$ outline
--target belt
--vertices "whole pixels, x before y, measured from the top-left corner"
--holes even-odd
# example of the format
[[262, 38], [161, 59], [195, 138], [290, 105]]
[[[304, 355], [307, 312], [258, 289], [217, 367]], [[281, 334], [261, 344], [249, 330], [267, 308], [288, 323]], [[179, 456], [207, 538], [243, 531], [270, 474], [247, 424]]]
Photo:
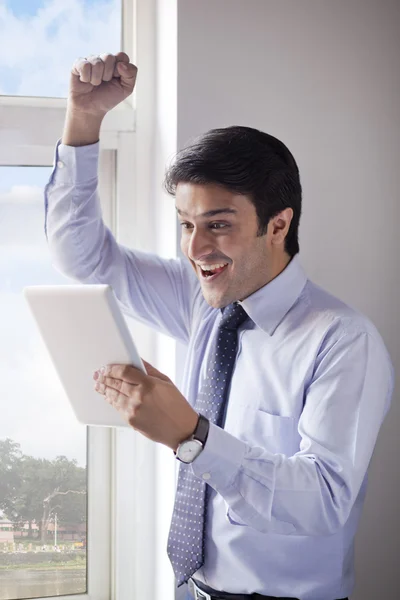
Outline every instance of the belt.
[[[191, 578], [188, 582], [188, 587], [191, 594], [195, 600], [299, 600], [295, 598], [283, 597], [274, 597], [256, 593], [248, 594], [235, 594], [214, 590], [202, 583], [198, 582]], [[345, 598], [341, 600], [349, 600]]]
[[236, 594], [214, 590], [202, 583], [198, 582], [191, 578], [188, 582], [188, 587], [191, 594], [195, 600], [298, 600], [295, 598], [281, 597], [277, 599], [277, 597], [268, 596], [256, 593], [248, 594]]

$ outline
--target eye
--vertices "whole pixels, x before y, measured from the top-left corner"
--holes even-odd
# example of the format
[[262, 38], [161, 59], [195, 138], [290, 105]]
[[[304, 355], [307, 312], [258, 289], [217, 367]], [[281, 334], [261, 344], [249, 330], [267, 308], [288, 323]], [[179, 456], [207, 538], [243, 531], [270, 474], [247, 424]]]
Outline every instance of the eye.
[[193, 226], [189, 223], [185, 222], [180, 222], [180, 226], [184, 229], [188, 229], [192, 227]]
[[225, 223], [217, 222], [215, 223], [211, 223], [210, 226], [211, 229], [215, 229], [215, 230], [227, 228], [229, 227], [229, 225]]

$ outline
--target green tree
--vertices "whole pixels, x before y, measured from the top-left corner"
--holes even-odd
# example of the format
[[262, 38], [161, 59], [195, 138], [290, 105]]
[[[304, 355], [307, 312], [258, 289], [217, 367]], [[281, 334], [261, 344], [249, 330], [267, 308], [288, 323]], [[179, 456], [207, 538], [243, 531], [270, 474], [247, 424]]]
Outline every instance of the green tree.
[[76, 524], [86, 522], [86, 469], [77, 466], [77, 460], [69, 460], [64, 456], [58, 456], [55, 460], [39, 459], [21, 453], [19, 444], [8, 439], [0, 443], [0, 507], [17, 528], [23, 523], [29, 522], [29, 533], [32, 534], [32, 522], [38, 525], [42, 543], [46, 542], [47, 530], [56, 513], [59, 524], [65, 523]]
[[78, 467], [76, 460], [70, 461], [64, 456], [59, 456], [52, 462], [51, 469], [51, 474], [49, 484], [49, 493], [43, 500], [42, 506], [41, 529], [41, 540], [45, 541], [48, 526], [56, 512], [59, 524], [76, 524], [86, 522], [86, 469]]
[[19, 444], [8, 438], [4, 440], [0, 440], [0, 509], [7, 515], [10, 520], [14, 520], [18, 518], [18, 514], [15, 509], [15, 504], [17, 500], [21, 484], [21, 480], [20, 476], [19, 467], [22, 455]]

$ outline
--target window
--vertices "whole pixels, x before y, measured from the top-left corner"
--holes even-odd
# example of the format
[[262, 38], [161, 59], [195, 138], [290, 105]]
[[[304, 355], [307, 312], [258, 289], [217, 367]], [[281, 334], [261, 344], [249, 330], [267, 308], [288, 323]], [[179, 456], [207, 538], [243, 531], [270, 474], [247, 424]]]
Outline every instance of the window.
[[[43, 186], [50, 174], [52, 167], [15, 167], [0, 166], [0, 173], [0, 372], [6, 387], [1, 399], [0, 444], [0, 581], [0, 600], [34, 598], [85, 593], [88, 587], [87, 556], [90, 560], [90, 550], [102, 542], [105, 550], [95, 551], [92, 561], [94, 567], [102, 566], [102, 575], [96, 579], [109, 587], [110, 575], [109, 543], [111, 535], [109, 486], [110, 476], [110, 432], [92, 431], [87, 439], [87, 429], [75, 421], [60, 384], [21, 293], [24, 285], [70, 282], [53, 269], [43, 231]], [[105, 500], [91, 498], [94, 489], [103, 494]], [[87, 531], [87, 506], [93, 527]]]
[[86, 428], [75, 421], [22, 295], [24, 285], [70, 283], [53, 269], [43, 233], [44, 210], [42, 197], [44, 185], [52, 170], [47, 167], [4, 167], [0, 169], [0, 312], [1, 316], [0, 375], [5, 385], [1, 411], [4, 416], [0, 422], [0, 506], [2, 521], [13, 525], [6, 528], [7, 535], [0, 533], [0, 599], [52, 596], [86, 592], [87, 484]]
[[[154, 122], [155, 9], [145, 0], [71, 0], [65, 3], [54, 0], [6, 0], [0, 7], [0, 57], [0, 91], [0, 220], [3, 224], [0, 243], [1, 297], [3, 304], [0, 310], [0, 352], [10, 355], [9, 343], [3, 344], [3, 327], [11, 341], [15, 357], [13, 371], [6, 369], [8, 392], [0, 398], [0, 449], [9, 462], [0, 463], [0, 502], [5, 493], [2, 471], [24, 474], [16, 464], [48, 460], [55, 470], [58, 456], [65, 457], [76, 480], [76, 494], [70, 506], [55, 503], [45, 529], [54, 562], [64, 555], [53, 548], [75, 544], [74, 554], [81, 559], [79, 580], [67, 587], [55, 577], [34, 581], [34, 568], [24, 572], [29, 585], [17, 589], [14, 568], [3, 568], [0, 542], [0, 598], [59, 597], [69, 600], [79, 597], [89, 600], [129, 600], [136, 598], [156, 599], [160, 588], [166, 600], [174, 598], [173, 575], [165, 552], [170, 513], [173, 502], [173, 482], [168, 475], [169, 452], [132, 431], [78, 426], [40, 340], [17, 290], [30, 283], [68, 282], [51, 267], [44, 236], [42, 190], [52, 168], [55, 144], [61, 136], [65, 117], [68, 70], [77, 56], [93, 52], [124, 50], [140, 65], [140, 126], [135, 128], [134, 97], [130, 97], [107, 115], [103, 122], [100, 143], [99, 189], [104, 219], [121, 243], [145, 249], [154, 232], [154, 208], [145, 204], [154, 194], [149, 163]], [[39, 394], [41, 377], [50, 383], [40, 401], [41, 413], [37, 415], [25, 396], [31, 421], [28, 426], [14, 405], [8, 409], [17, 376]], [[36, 522], [22, 519], [15, 523], [5, 510], [0, 515], [0, 538], [11, 544], [22, 544], [38, 535]], [[129, 323], [144, 359], [154, 362], [158, 350], [164, 344], [163, 356], [172, 357], [174, 347], [157, 338], [141, 325]], [[82, 14], [93, 16], [92, 22], [80, 28]], [[54, 428], [60, 429], [60, 412], [64, 415], [62, 436], [55, 436]], [[107, 39], [99, 20], [107, 15]], [[29, 329], [31, 338], [27, 348], [23, 332]], [[65, 35], [72, 22], [76, 24], [74, 34]], [[25, 32], [24, 43], [17, 43], [18, 32]], [[58, 407], [54, 421], [49, 417], [55, 403]], [[11, 564], [19, 554], [25, 560], [23, 551], [10, 555]], [[8, 592], [3, 592], [4, 577], [8, 577]], [[32, 354], [39, 364], [31, 365], [29, 358]], [[155, 582], [155, 573], [160, 574], [160, 582]], [[10, 64], [16, 66], [10, 76]], [[21, 75], [21, 65], [28, 69]], [[13, 52], [23, 53], [13, 58]]]
[[[56, 141], [61, 135], [65, 114], [68, 73], [61, 74], [62, 68], [70, 68], [74, 59], [88, 50], [76, 46], [79, 35], [98, 50], [113, 51], [124, 31], [121, 47], [130, 53], [134, 7], [130, 1], [123, 1], [125, 25], [117, 17], [122, 14], [122, 2], [70, 1], [67, 11], [94, 11], [96, 4], [104, 18], [108, 6], [114, 16], [106, 22], [109, 36], [97, 26], [97, 39], [78, 27], [75, 37], [63, 35], [58, 44], [66, 62], [59, 66], [59, 79], [55, 58], [47, 71], [47, 79], [53, 79], [51, 89], [43, 84], [42, 74], [44, 38], [38, 35], [30, 45], [26, 43], [27, 36], [16, 38], [19, 31], [44, 31], [44, 17], [50, 22], [63, 3], [46, 0], [13, 1], [0, 7], [0, 53], [8, 63], [0, 65], [0, 156], [0, 278], [0, 349], [6, 392], [0, 400], [0, 600], [11, 599], [49, 597], [77, 598], [75, 593], [92, 600], [110, 600], [115, 597], [116, 578], [115, 569], [117, 516], [114, 510], [117, 499], [115, 491], [116, 433], [106, 428], [85, 428], [75, 421], [38, 333], [26, 309], [21, 292], [23, 286], [35, 283], [67, 283], [66, 279], [52, 268], [43, 229], [43, 188], [51, 172]], [[116, 230], [116, 188], [124, 180], [124, 148], [132, 146], [134, 121], [131, 98], [105, 118], [102, 131], [99, 184], [105, 223]], [[30, 53], [14, 67], [14, 78], [4, 67], [10, 64], [14, 50]], [[36, 506], [47, 498], [47, 512], [39, 518]], [[35, 490], [46, 498], [33, 498], [29, 507], [29, 495]], [[72, 493], [56, 495], [55, 490], [66, 491], [67, 483]], [[60, 21], [56, 27], [65, 28], [69, 23]], [[70, 44], [69, 55], [64, 47], [68, 40]], [[27, 60], [37, 52], [34, 62]], [[124, 492], [125, 481], [119, 485]]]

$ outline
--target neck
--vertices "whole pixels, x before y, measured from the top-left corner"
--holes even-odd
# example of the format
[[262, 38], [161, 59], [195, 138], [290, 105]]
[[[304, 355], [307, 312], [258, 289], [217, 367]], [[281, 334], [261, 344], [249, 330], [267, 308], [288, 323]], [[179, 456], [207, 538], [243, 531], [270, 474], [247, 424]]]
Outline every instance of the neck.
[[239, 301], [242, 301], [260, 289], [265, 286], [278, 276], [288, 265], [292, 259], [288, 254], [284, 253], [279, 256], [280, 257], [275, 257], [272, 261], [270, 272], [269, 272], [267, 281], [261, 284], [255, 289], [248, 293], [245, 297], [240, 299]]
[[291, 262], [292, 258], [285, 252], [284, 251], [276, 260], [274, 265], [273, 263], [273, 268], [271, 273], [271, 277], [269, 281], [271, 281], [281, 273], [288, 265]]

